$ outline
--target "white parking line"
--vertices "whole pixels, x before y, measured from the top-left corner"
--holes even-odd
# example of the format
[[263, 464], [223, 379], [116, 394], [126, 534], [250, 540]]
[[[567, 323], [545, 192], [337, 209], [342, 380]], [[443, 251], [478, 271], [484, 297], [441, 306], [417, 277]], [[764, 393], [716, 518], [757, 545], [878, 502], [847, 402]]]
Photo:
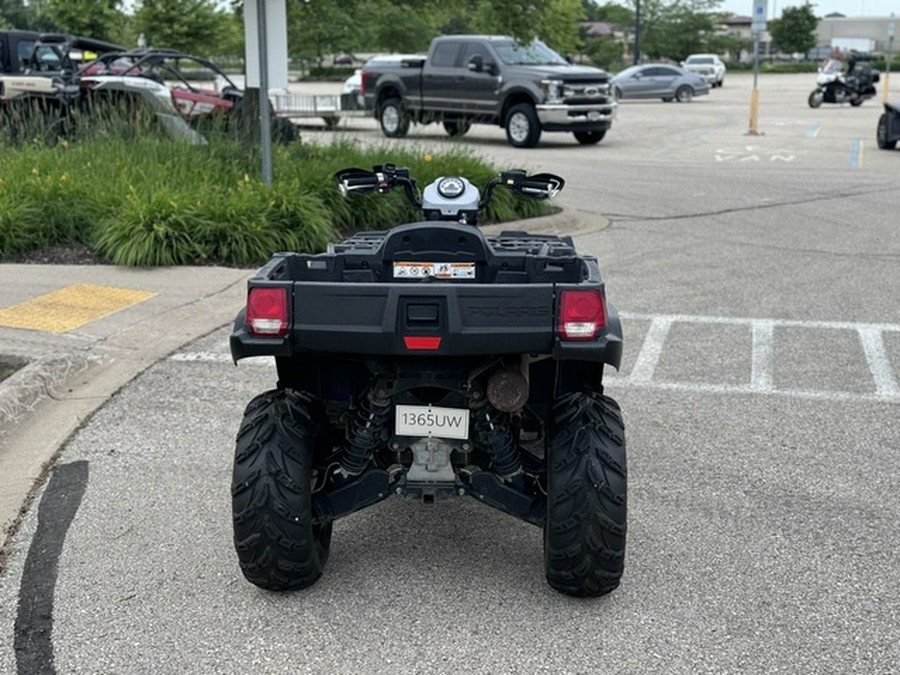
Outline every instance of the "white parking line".
[[870, 327], [863, 327], [858, 330], [863, 349], [876, 386], [876, 390], [880, 395], [890, 397], [900, 397], [900, 388], [893, 374], [890, 362], [884, 346], [883, 333]]
[[662, 353], [662, 349], [671, 327], [673, 320], [668, 317], [656, 317], [651, 319], [651, 324], [644, 341], [643, 346], [632, 369], [631, 378], [634, 382], [643, 383], [652, 381], [654, 373]]
[[762, 392], [770, 391], [773, 387], [772, 370], [773, 348], [774, 329], [775, 323], [771, 320], [760, 320], [752, 322], [752, 347], [751, 370], [751, 389]]
[[[809, 399], [839, 401], [876, 401], [900, 403], [900, 389], [884, 344], [884, 333], [900, 333], [900, 325], [844, 322], [814, 321], [683, 315], [655, 315], [621, 312], [620, 317], [625, 320], [651, 322], [647, 335], [630, 373], [626, 375], [606, 375], [604, 381], [613, 385], [681, 391], [727, 394], [764, 394]], [[775, 327], [855, 331], [859, 337], [869, 372], [873, 378], [875, 393], [826, 390], [813, 390], [776, 387], [772, 377], [775, 334]], [[674, 323], [748, 326], [751, 332], [751, 370], [748, 384], [721, 384], [666, 382], [654, 381], [653, 376], [665, 346], [666, 337]]]

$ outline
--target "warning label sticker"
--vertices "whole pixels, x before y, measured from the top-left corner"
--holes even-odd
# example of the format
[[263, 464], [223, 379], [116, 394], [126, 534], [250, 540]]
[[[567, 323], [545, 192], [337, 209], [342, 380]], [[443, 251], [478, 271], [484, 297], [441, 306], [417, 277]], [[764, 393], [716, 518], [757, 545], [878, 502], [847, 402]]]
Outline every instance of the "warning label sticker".
[[393, 267], [393, 278], [410, 279], [419, 279], [429, 277], [440, 279], [475, 279], [475, 263], [443, 262], [438, 263], [422, 262], [394, 262]]

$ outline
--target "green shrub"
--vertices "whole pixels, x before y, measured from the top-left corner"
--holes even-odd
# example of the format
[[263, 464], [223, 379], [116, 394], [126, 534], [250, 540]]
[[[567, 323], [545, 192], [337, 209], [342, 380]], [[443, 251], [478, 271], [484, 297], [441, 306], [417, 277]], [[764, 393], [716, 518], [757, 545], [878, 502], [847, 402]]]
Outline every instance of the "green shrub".
[[118, 213], [101, 224], [95, 243], [97, 252], [120, 266], [164, 266], [189, 264], [203, 257], [201, 248], [196, 244], [192, 228], [195, 223], [195, 210], [192, 205], [192, 195], [156, 193], [147, 195], [132, 193], [124, 202]]
[[[42, 247], [51, 243], [51, 239], [41, 225], [41, 217], [40, 210], [36, 204], [21, 197], [7, 189], [0, 189], [0, 259], [6, 259], [19, 254]], [[0, 188], [5, 187], [0, 183]]]
[[[239, 142], [218, 136], [206, 146], [194, 146], [165, 137], [105, 134], [98, 134], [48, 146], [41, 143], [0, 144], [0, 259], [9, 259], [28, 251], [65, 242], [83, 243], [116, 264], [134, 266], [209, 264], [255, 265], [264, 262], [275, 251], [319, 252], [339, 236], [360, 230], [385, 229], [420, 217], [399, 190], [389, 195], [362, 195], [343, 199], [332, 178], [338, 169], [354, 166], [367, 169], [387, 161], [408, 168], [421, 187], [441, 175], [464, 175], [480, 187], [499, 172], [463, 147], [435, 156], [420, 148], [365, 147], [340, 139], [327, 146], [298, 143], [273, 148], [273, 185], [267, 188], [257, 179], [260, 163], [258, 150], [247, 151]], [[548, 205], [513, 196], [499, 189], [484, 222], [501, 221], [547, 213]]]

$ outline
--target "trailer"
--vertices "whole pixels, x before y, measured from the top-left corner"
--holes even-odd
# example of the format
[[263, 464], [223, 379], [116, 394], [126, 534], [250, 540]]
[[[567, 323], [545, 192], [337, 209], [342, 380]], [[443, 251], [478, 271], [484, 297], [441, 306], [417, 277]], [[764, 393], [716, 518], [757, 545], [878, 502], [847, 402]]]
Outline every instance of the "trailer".
[[270, 97], [274, 112], [280, 116], [287, 117], [295, 120], [321, 118], [324, 122], [327, 129], [335, 129], [342, 118], [357, 117], [366, 117], [367, 113], [359, 101], [356, 94], [303, 94], [288, 92], [271, 92]]

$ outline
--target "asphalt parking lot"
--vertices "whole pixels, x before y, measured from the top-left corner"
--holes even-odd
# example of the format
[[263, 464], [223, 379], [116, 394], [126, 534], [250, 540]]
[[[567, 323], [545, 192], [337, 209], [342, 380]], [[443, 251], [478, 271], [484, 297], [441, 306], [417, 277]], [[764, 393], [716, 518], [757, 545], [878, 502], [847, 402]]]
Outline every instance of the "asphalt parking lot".
[[[624, 316], [625, 362], [606, 382], [624, 411], [629, 449], [629, 549], [622, 587], [600, 600], [580, 601], [557, 594], [544, 584], [540, 530], [467, 500], [425, 505], [391, 499], [337, 522], [326, 575], [307, 592], [268, 594], [242, 580], [232, 547], [228, 490], [234, 439], [244, 404], [275, 383], [274, 368], [266, 362], [229, 363], [226, 320], [209, 320], [207, 335], [189, 337], [190, 304], [173, 323], [157, 303], [172, 303], [176, 291], [151, 277], [115, 279], [116, 284], [160, 294], [66, 336], [0, 328], [2, 345], [25, 337], [46, 347], [100, 336], [118, 341], [110, 359], [129, 360], [129, 336], [159, 334], [170, 346], [131, 375], [68, 440], [8, 546], [7, 566], [0, 577], [0, 672], [380, 673], [891, 673], [900, 664], [900, 538], [895, 524], [900, 513], [900, 304], [897, 169], [900, 153], [874, 147], [880, 102], [810, 109], [805, 103], [814, 75], [760, 77], [759, 135], [748, 135], [750, 75], [729, 74], [724, 87], [689, 103], [623, 102], [613, 129], [598, 146], [582, 147], [566, 134], [546, 134], [538, 148], [522, 152], [506, 145], [502, 130], [479, 126], [463, 139], [449, 139], [436, 127], [414, 127], [407, 140], [385, 141], [371, 120], [347, 119], [336, 134], [389, 151], [398, 143], [431, 153], [462, 146], [500, 165], [558, 172], [569, 181], [559, 200], [569, 214], [577, 248], [598, 256], [610, 299]], [[216, 317], [236, 312], [241, 301], [223, 278], [208, 282]], [[305, 125], [306, 142], [328, 142], [333, 133]]]

